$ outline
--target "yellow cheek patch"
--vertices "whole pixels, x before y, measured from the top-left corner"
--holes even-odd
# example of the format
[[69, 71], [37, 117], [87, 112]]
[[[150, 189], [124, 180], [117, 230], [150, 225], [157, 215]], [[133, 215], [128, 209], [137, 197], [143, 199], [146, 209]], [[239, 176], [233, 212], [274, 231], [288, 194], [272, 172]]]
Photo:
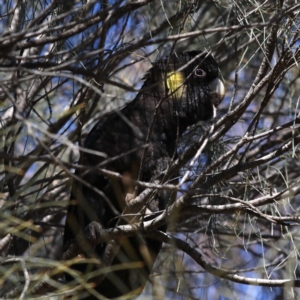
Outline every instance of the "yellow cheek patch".
[[173, 72], [169, 72], [168, 74], [167, 72], [167, 87], [169, 91], [169, 94], [178, 98], [179, 98], [182, 96], [184, 85], [185, 77], [184, 72], [176, 72], [178, 73]]

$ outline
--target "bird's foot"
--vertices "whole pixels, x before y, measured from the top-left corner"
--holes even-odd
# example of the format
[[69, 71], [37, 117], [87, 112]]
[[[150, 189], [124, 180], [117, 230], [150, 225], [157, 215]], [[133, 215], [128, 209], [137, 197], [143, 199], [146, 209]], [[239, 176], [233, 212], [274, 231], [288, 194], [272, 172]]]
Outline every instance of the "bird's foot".
[[101, 224], [95, 221], [93, 221], [89, 223], [89, 225], [85, 228], [84, 232], [84, 236], [87, 241], [93, 246], [94, 246], [102, 242], [101, 240], [100, 242], [101, 237], [101, 233], [103, 230], [103, 228]]

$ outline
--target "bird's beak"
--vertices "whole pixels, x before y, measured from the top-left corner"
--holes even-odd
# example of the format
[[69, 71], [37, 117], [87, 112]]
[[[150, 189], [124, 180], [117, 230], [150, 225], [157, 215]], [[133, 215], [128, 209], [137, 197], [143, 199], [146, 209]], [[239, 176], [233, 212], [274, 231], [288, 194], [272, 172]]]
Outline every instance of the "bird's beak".
[[219, 104], [222, 101], [225, 95], [225, 88], [223, 82], [218, 78], [217, 77], [214, 81], [209, 84], [211, 91], [217, 93], [219, 96]]

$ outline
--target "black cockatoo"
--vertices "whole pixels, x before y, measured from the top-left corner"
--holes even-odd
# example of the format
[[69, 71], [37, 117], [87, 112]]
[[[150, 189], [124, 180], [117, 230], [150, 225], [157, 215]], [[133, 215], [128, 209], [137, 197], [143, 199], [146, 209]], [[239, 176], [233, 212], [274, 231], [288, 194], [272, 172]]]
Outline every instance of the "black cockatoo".
[[[116, 158], [102, 167], [123, 175], [122, 179], [111, 178], [96, 172], [87, 173], [82, 179], [102, 192], [102, 196], [84, 185], [79, 189], [79, 184], [74, 181], [72, 191], [72, 204], [69, 206], [64, 236], [64, 250], [68, 248], [80, 231], [84, 230], [91, 221], [98, 221], [103, 228], [110, 228], [118, 224], [124, 224], [124, 220], [119, 221], [118, 215], [121, 215], [128, 201], [138, 191], [130, 179], [138, 179], [144, 182], [153, 182], [168, 166], [172, 157], [176, 157], [176, 139], [190, 126], [202, 120], [209, 120], [214, 114], [214, 110], [224, 97], [224, 86], [218, 78], [218, 65], [213, 57], [204, 52], [196, 51], [191, 51], [183, 53], [174, 53], [155, 62], [144, 78], [144, 84], [135, 99], [122, 109], [108, 114], [102, 117], [87, 136], [84, 144], [85, 148], [105, 153], [109, 158]], [[111, 266], [118, 268], [108, 273], [105, 278], [96, 289], [98, 292], [109, 299], [129, 294], [133, 296], [139, 295], [145, 285], [154, 262], [160, 250], [161, 242], [144, 237], [142, 232], [138, 232], [136, 236], [122, 240], [120, 249]], [[148, 215], [166, 208], [167, 203], [171, 203], [170, 194], [161, 190], [148, 201], [147, 210], [143, 210]], [[83, 161], [86, 166], [94, 167], [106, 160], [101, 156], [83, 152]], [[82, 264], [73, 266], [85, 274], [96, 268]], [[101, 260], [106, 244], [96, 245], [95, 252]], [[141, 264], [130, 267], [130, 263], [137, 263]], [[140, 173], [140, 168], [142, 159], [143, 163]], [[143, 189], [138, 188], [139, 194]]]

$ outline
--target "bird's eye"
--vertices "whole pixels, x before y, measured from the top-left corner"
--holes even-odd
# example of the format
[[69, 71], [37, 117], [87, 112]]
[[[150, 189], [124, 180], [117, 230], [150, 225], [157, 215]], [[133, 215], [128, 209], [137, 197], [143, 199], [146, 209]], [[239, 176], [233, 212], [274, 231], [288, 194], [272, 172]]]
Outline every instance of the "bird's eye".
[[197, 68], [195, 71], [195, 75], [198, 77], [203, 78], [206, 76], [206, 72], [202, 69], [201, 68]]

